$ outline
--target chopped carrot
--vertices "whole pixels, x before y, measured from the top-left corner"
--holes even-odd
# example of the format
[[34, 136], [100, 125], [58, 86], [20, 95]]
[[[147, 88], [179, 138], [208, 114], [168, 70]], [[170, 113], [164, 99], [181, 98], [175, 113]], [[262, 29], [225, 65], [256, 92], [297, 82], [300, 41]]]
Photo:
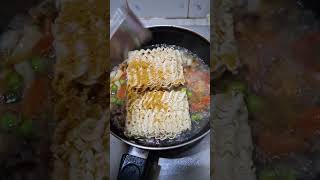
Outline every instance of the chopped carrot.
[[195, 103], [191, 103], [191, 110], [196, 112], [200, 112], [202, 111], [210, 105], [210, 96], [206, 96], [202, 98], [201, 99], [199, 102]]
[[210, 73], [206, 72], [205, 71], [203, 76], [205, 81], [206, 82], [210, 84]]
[[36, 44], [33, 48], [33, 52], [39, 55], [42, 55], [48, 52], [49, 48], [51, 47], [54, 40], [53, 35], [51, 34], [46, 34], [48, 35], [44, 35]]
[[202, 81], [206, 81], [204, 82], [209, 83], [210, 81], [210, 73], [203, 71], [201, 71], [191, 70], [187, 72], [186, 76], [191, 78], [186, 78], [187, 81], [191, 82], [195, 82], [200, 80]]
[[22, 109], [23, 115], [30, 118], [41, 112], [45, 108], [45, 104], [48, 100], [49, 86], [49, 80], [46, 78], [38, 78], [32, 82], [32, 85], [26, 90], [22, 104]]
[[202, 101], [203, 104], [207, 106], [208, 105], [210, 104], [210, 96], [206, 96], [204, 97], [203, 97], [201, 101]]
[[191, 103], [191, 110], [195, 112], [200, 112], [203, 107], [203, 105], [199, 103]]
[[43, 31], [44, 35], [41, 38], [36, 44], [33, 48], [33, 53], [36, 53], [38, 55], [42, 55], [48, 52], [49, 48], [51, 47], [54, 40], [54, 38], [51, 31], [51, 25], [52, 23], [50, 19], [48, 18], [46, 18], [44, 23], [43, 26]]
[[120, 99], [125, 99], [126, 93], [126, 87], [125, 86], [121, 86], [119, 90], [118, 89], [117, 97]]
[[195, 103], [191, 104], [191, 110], [195, 112], [199, 112], [204, 111], [202, 110], [206, 107], [202, 104], [200, 103]]
[[43, 32], [47, 35], [52, 34], [51, 30], [52, 28], [52, 19], [48, 18], [46, 18], [43, 25]]

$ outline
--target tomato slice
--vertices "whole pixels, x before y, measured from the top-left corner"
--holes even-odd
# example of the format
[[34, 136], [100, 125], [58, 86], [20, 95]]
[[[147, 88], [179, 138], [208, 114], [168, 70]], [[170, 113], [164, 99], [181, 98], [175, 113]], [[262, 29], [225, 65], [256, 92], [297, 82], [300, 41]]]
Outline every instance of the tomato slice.
[[206, 96], [202, 98], [201, 98], [199, 102], [191, 103], [191, 110], [196, 112], [200, 112], [203, 111], [210, 106], [210, 96]]
[[121, 99], [121, 100], [125, 99], [126, 95], [126, 87], [125, 86], [121, 86], [117, 93], [117, 98]]
[[47, 53], [50, 47], [51, 47], [54, 40], [54, 36], [53, 38], [52, 34], [46, 34], [48, 35], [44, 35], [36, 44], [33, 48], [33, 52], [36, 53], [40, 55]]
[[206, 96], [204, 97], [203, 97], [201, 101], [204, 105], [208, 106], [210, 103], [210, 96]]

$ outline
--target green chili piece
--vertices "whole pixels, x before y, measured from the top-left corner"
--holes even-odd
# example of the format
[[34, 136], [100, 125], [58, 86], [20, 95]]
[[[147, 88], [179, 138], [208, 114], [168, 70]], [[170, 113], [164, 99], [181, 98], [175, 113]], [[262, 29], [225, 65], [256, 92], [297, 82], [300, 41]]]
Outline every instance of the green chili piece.
[[191, 116], [191, 120], [194, 121], [198, 121], [202, 119], [202, 115], [198, 113], [196, 114], [192, 114]]
[[190, 91], [187, 91], [187, 96], [190, 97], [194, 94]]
[[111, 91], [117, 91], [118, 87], [114, 84], [112, 84], [111, 87]]

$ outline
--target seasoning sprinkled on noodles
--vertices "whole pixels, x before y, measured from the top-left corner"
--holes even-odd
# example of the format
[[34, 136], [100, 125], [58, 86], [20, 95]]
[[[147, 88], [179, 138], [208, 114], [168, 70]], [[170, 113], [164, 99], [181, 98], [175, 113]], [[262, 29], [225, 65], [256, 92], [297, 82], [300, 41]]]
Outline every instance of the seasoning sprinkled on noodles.
[[133, 89], [131, 88], [140, 89], [143, 91], [147, 88], [152, 89], [168, 88], [172, 87], [176, 87], [185, 83], [183, 72], [183, 68], [182, 64], [184, 60], [183, 57], [179, 51], [172, 48], [160, 47], [153, 49], [141, 50], [133, 51], [129, 52], [127, 63], [128, 63], [127, 73], [128, 83], [128, 89]]

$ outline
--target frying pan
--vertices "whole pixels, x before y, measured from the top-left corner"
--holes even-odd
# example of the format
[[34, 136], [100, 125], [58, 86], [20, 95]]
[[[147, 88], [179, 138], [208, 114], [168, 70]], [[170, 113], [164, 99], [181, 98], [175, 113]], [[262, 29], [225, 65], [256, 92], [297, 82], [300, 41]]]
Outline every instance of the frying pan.
[[[123, 130], [115, 126], [112, 122], [112, 115], [111, 117], [110, 128], [112, 135], [131, 146], [131, 150], [128, 154], [124, 154], [121, 161], [118, 176], [118, 180], [131, 179], [143, 179], [145, 172], [146, 159], [150, 153], [155, 153], [156, 151], [180, 148], [194, 143], [202, 138], [209, 133], [210, 129], [209, 119], [204, 119], [198, 124], [192, 124], [192, 130], [183, 133], [174, 139], [172, 140], [165, 140], [161, 141], [157, 140], [133, 139], [127, 137], [123, 134]], [[152, 34], [152, 39], [147, 43], [142, 46], [142, 49], [149, 48], [153, 48], [160, 44], [175, 45], [179, 47], [185, 48], [203, 60], [203, 62], [209, 66], [210, 62], [210, 42], [200, 35], [187, 29], [175, 26], [158, 26], [149, 28]]]

